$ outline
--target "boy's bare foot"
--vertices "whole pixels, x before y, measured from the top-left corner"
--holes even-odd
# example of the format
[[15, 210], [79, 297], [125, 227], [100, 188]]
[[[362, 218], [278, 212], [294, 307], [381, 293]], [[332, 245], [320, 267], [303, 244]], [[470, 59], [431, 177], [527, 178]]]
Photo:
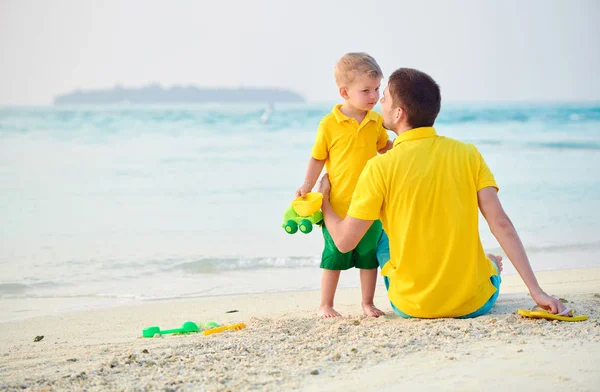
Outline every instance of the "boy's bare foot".
[[487, 254], [488, 258], [493, 262], [495, 263], [498, 269], [499, 273], [501, 273], [503, 269], [503, 263], [500, 261], [503, 259], [502, 256], [499, 255]]
[[375, 307], [373, 303], [369, 304], [362, 304], [362, 307], [364, 315], [370, 317], [379, 317], [385, 315], [385, 313]]
[[322, 317], [326, 318], [341, 317], [341, 314], [334, 310], [333, 307], [329, 306], [321, 306]]

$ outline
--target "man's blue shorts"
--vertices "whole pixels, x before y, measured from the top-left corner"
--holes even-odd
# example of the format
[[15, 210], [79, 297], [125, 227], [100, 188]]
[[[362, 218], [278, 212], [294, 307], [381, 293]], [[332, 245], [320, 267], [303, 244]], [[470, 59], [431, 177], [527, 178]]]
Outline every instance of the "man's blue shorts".
[[[472, 318], [487, 314], [493, 307], [499, 295], [501, 280], [499, 273], [490, 277], [491, 283], [496, 287], [496, 291], [481, 308], [469, 314], [458, 317], [459, 319]], [[390, 257], [389, 239], [386, 233], [382, 232], [378, 245], [376, 254], [379, 265], [383, 268], [385, 264], [389, 261]], [[392, 308], [397, 315], [403, 318], [415, 318], [404, 313], [400, 310], [390, 301]], [[384, 275], [384, 281], [386, 286], [386, 290], [389, 290], [389, 278]]]

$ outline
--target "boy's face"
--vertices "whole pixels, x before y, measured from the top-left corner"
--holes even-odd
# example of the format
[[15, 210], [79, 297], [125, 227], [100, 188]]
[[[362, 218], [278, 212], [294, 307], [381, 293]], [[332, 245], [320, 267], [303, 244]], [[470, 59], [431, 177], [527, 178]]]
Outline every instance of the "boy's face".
[[377, 77], [374, 78], [366, 75], [360, 77], [355, 80], [347, 87], [340, 88], [340, 93], [344, 99], [348, 101], [349, 104], [359, 110], [370, 110], [375, 106], [379, 99], [379, 90], [381, 82], [381, 78]]

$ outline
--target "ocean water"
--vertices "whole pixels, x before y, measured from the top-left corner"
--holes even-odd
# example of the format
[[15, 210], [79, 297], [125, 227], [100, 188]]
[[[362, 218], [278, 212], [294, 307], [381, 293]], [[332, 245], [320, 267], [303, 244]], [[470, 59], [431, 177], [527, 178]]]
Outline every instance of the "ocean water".
[[[2, 107], [0, 111], [0, 321], [71, 310], [201, 296], [318, 289], [320, 281], [319, 257], [323, 240], [320, 233], [288, 235], [281, 227], [282, 216], [303, 176], [319, 120], [333, 107], [329, 104], [277, 105], [267, 121], [263, 121], [264, 106], [251, 105], [58, 107]], [[564, 269], [600, 265], [600, 104], [446, 104], [436, 123], [437, 133], [473, 143], [480, 149], [501, 187], [500, 197], [524, 242], [535, 270]], [[499, 247], [482, 219], [481, 236], [486, 250], [499, 251]], [[359, 286], [358, 271], [343, 272], [340, 287]], [[506, 273], [516, 272], [508, 264]]]

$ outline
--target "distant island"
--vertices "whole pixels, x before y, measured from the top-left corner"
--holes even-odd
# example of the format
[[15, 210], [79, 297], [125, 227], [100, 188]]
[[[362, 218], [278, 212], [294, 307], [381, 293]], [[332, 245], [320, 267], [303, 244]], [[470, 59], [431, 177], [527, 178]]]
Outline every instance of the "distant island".
[[57, 96], [54, 100], [54, 104], [58, 105], [65, 104], [119, 104], [123, 103], [140, 104], [213, 103], [300, 103], [305, 102], [304, 98], [299, 94], [290, 90], [269, 88], [248, 88], [244, 87], [236, 88], [200, 88], [193, 86], [175, 86], [168, 88], [155, 84], [139, 88], [125, 88], [118, 85], [111, 89], [82, 91], [78, 90], [62, 95]]

